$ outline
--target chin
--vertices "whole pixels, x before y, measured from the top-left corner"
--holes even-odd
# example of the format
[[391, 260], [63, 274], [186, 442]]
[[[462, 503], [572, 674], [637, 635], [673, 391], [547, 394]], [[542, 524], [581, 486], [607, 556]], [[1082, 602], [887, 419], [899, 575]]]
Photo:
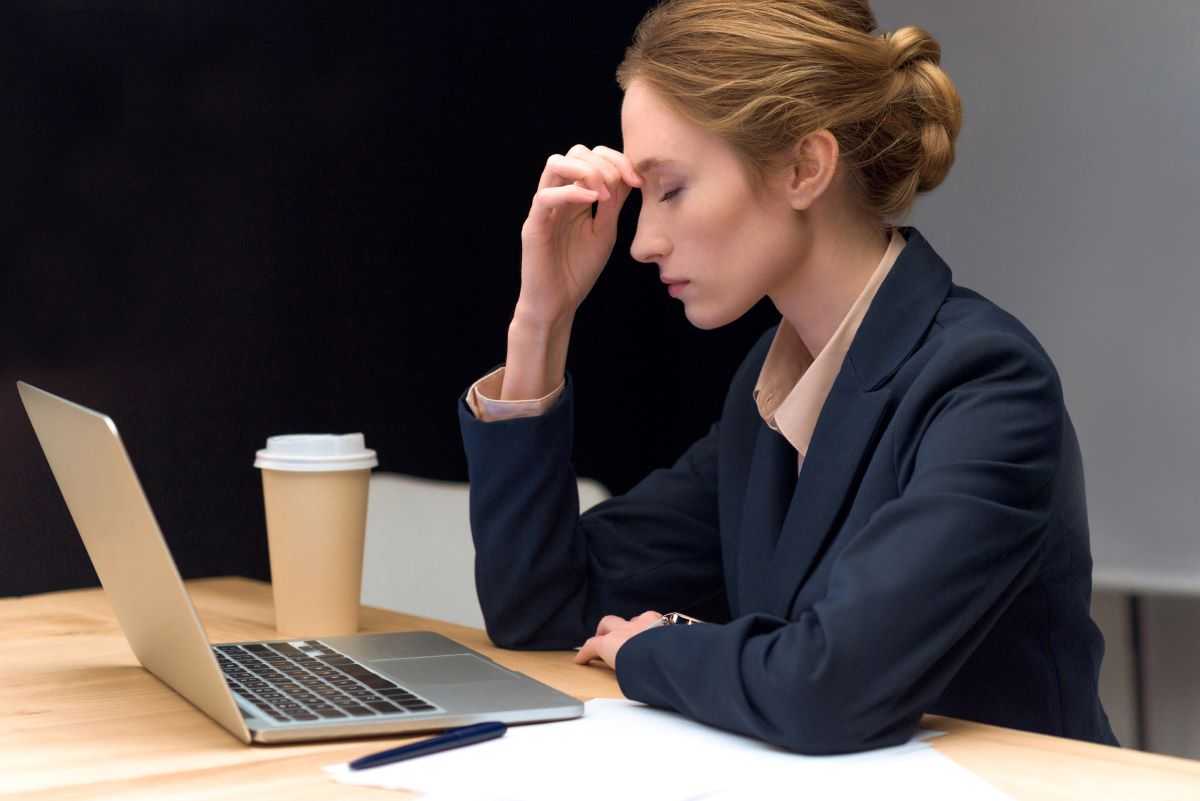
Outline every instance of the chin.
[[728, 308], [713, 308], [695, 304], [685, 304], [684, 311], [686, 317], [693, 326], [702, 330], [713, 330], [724, 326], [737, 320], [745, 313], [746, 309], [739, 310]]

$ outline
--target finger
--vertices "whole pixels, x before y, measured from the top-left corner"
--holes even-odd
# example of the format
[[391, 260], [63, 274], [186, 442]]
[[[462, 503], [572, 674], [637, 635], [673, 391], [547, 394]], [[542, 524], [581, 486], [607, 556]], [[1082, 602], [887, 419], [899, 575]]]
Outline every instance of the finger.
[[656, 611], [650, 610], [638, 615], [632, 622], [656, 622], [662, 618], [662, 614]]
[[607, 237], [615, 237], [621, 211], [630, 195], [632, 188], [619, 181], [618, 187], [608, 201], [598, 201], [594, 220], [595, 230], [602, 232]]
[[568, 152], [568, 156], [584, 161], [596, 168], [602, 177], [608, 190], [612, 196], [622, 187], [623, 182], [620, 170], [608, 160], [581, 145], [577, 145]]
[[549, 187], [541, 189], [535, 194], [529, 217], [533, 222], [540, 224], [549, 224], [551, 217], [551, 213], [554, 209], [576, 205], [589, 205], [597, 201], [599, 196], [596, 191], [571, 184], [555, 187]]
[[[623, 155], [613, 149], [598, 145], [591, 154], [591, 158], [603, 164], [610, 182], [611, 196], [607, 199], [602, 199], [598, 204], [595, 217], [596, 228], [610, 235], [614, 235], [620, 213], [634, 187], [641, 185], [641, 180]], [[631, 185], [630, 180], [637, 182]]]
[[615, 615], [607, 615], [600, 620], [596, 630], [596, 635], [601, 636], [610, 632], [621, 626], [626, 625], [630, 622], [626, 619]]
[[574, 182], [592, 189], [601, 190], [601, 195], [605, 196], [607, 192], [607, 180], [599, 165], [586, 158], [553, 154], [548, 159], [539, 184], [539, 189], [567, 184]]
[[645, 181], [636, 172], [629, 158], [621, 152], [605, 146], [598, 146], [592, 150], [594, 154], [607, 160], [618, 168], [625, 183], [633, 187], [641, 187]]
[[576, 654], [574, 660], [576, 664], [586, 664], [599, 656], [598, 647], [598, 637], [592, 637], [587, 640]]

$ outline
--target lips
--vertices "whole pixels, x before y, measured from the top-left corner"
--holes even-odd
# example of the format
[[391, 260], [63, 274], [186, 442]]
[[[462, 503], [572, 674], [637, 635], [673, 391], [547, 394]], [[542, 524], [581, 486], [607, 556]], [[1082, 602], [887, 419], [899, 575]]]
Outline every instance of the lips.
[[675, 284], [686, 283], [689, 281], [687, 279], [671, 278], [662, 275], [661, 279], [662, 283], [669, 285]]

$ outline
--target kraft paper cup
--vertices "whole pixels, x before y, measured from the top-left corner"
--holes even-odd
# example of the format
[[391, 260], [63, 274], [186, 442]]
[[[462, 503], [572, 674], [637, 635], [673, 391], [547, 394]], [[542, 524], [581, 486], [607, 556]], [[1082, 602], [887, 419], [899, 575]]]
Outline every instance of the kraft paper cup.
[[366, 448], [363, 434], [303, 434], [269, 437], [265, 448], [256, 453], [255, 467], [261, 468], [277, 633], [291, 638], [355, 633], [358, 626], [370, 470], [378, 464], [375, 452]]

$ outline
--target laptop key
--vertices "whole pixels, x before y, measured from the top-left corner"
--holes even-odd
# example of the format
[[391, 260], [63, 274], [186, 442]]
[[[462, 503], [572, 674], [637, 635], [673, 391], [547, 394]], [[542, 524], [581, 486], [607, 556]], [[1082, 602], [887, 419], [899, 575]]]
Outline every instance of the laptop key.
[[290, 658], [294, 658], [299, 656], [303, 656], [302, 652], [293, 646], [287, 643], [272, 643], [270, 645], [271, 649], [278, 653]]
[[355, 677], [363, 684], [370, 688], [375, 689], [391, 688], [396, 686], [395, 683], [381, 677], [371, 674], [372, 675], [361, 677]]
[[380, 701], [376, 702], [371, 702], [366, 705], [379, 712], [386, 713], [396, 713], [405, 711], [402, 708], [386, 701]]
[[326, 710], [317, 710], [317, 714], [322, 718], [343, 718], [347, 717], [347, 713], [334, 709], [330, 709]]
[[354, 661], [347, 657], [338, 655], [336, 656], [330, 656], [320, 657], [321, 661], [328, 665], [338, 667], [355, 664]]
[[347, 696], [330, 694], [321, 696], [320, 703], [325, 704], [352, 703], [356, 703], [353, 699]]
[[374, 675], [369, 669], [357, 664], [353, 664], [339, 668], [342, 672], [355, 677], [362, 675]]
[[362, 706], [353, 705], [351, 706], [342, 707], [345, 711], [354, 716], [374, 716], [375, 712]]
[[293, 720], [302, 721], [318, 720], [318, 716], [314, 714], [306, 712], [294, 714], [291, 716]]

